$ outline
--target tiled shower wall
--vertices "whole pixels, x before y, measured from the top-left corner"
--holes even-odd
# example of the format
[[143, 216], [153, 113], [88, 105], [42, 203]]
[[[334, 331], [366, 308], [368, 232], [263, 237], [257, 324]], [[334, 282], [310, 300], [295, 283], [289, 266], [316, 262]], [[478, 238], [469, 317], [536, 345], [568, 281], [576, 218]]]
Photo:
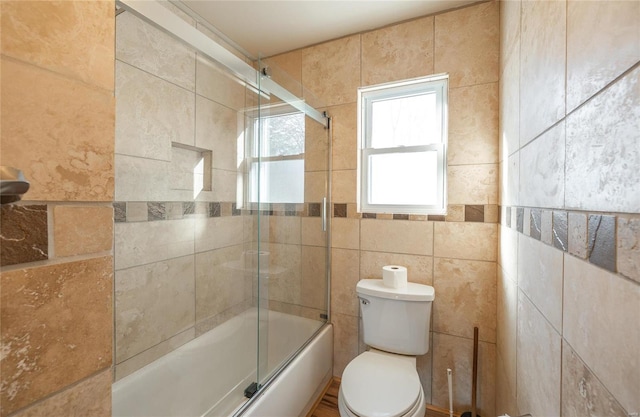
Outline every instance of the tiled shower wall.
[[24, 416], [111, 415], [112, 347], [113, 314], [112, 307], [113, 265], [112, 261], [114, 170], [114, 77], [114, 5], [112, 1], [88, 2], [40, 2], [2, 1], [0, 6], [2, 31], [1, 40], [1, 164], [22, 169], [32, 188], [18, 205], [2, 206], [0, 222], [1, 269], [0, 332], [2, 355], [0, 361], [0, 416]]
[[[462, 411], [470, 407], [472, 342], [474, 324], [480, 328], [480, 381], [479, 402], [482, 415], [494, 415], [494, 384], [496, 329], [496, 281], [498, 198], [498, 86], [499, 64], [499, 11], [497, 2], [490, 2], [339, 39], [274, 57], [270, 59], [319, 96], [326, 104], [334, 126], [332, 148], [333, 177], [332, 194], [333, 199], [331, 313], [334, 326], [334, 375], [341, 376], [344, 366], [364, 348], [359, 341], [359, 309], [355, 289], [358, 279], [380, 277], [383, 264], [399, 264], [408, 266], [410, 281], [434, 285], [436, 294], [432, 325], [432, 349], [417, 362], [428, 402], [448, 408], [446, 368], [454, 369], [455, 409]], [[356, 212], [356, 95], [357, 87], [444, 72], [450, 75], [450, 106], [448, 172], [448, 216], [369, 215]], [[420, 178], [407, 180], [420, 187]]]
[[514, 415], [529, 413], [535, 416], [626, 416], [640, 411], [640, 325], [640, 140], [640, 3], [636, 1], [510, 1], [501, 2], [501, 202], [502, 206], [497, 311], [497, 383], [496, 412]]

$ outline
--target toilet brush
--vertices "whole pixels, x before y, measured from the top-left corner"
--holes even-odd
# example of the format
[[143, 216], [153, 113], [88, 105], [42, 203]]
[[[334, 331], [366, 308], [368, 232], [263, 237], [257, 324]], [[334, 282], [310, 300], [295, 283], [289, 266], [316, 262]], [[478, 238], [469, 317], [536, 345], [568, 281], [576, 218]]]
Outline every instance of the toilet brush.
[[478, 358], [478, 328], [474, 326], [474, 334], [473, 357], [472, 380], [472, 412], [467, 411], [462, 414], [461, 417], [480, 417], [476, 412], [476, 394], [477, 390]]

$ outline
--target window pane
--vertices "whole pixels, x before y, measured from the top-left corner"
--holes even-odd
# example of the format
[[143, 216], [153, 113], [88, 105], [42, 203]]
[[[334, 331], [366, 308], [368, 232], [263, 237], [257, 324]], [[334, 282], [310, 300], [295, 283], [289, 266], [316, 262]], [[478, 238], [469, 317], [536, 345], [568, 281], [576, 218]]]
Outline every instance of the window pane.
[[370, 182], [369, 187], [369, 204], [396, 205], [434, 205], [439, 204], [437, 188], [437, 169], [438, 155], [436, 151], [424, 151], [426, 152], [382, 154], [369, 155]]
[[259, 183], [260, 189], [260, 203], [300, 203], [304, 202], [304, 160], [297, 159], [294, 160], [262, 162], [260, 165], [260, 181], [258, 182], [257, 173], [258, 163], [253, 163], [251, 169], [251, 181], [252, 185], [251, 202], [258, 202], [258, 190], [257, 186]]
[[416, 146], [441, 142], [441, 121], [437, 115], [436, 106], [437, 97], [434, 91], [424, 94], [374, 101], [371, 104], [371, 148], [387, 148], [401, 146]]
[[298, 155], [304, 153], [305, 137], [305, 121], [303, 113], [296, 113], [292, 114], [288, 114], [265, 117], [261, 119], [262, 127], [262, 143], [261, 152], [262, 156], [275, 156]]

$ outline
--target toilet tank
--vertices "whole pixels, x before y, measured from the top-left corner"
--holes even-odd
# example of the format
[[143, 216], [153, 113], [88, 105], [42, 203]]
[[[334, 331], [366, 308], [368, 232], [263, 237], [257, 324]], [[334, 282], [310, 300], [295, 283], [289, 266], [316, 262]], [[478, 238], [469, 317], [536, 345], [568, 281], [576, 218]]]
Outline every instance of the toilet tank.
[[362, 313], [364, 342], [371, 347], [389, 352], [408, 355], [422, 355], [427, 353], [429, 349], [429, 337], [431, 309], [435, 294], [434, 287], [415, 283], [408, 283], [407, 287], [398, 289], [385, 286], [381, 279], [366, 279], [359, 281], [356, 288]]

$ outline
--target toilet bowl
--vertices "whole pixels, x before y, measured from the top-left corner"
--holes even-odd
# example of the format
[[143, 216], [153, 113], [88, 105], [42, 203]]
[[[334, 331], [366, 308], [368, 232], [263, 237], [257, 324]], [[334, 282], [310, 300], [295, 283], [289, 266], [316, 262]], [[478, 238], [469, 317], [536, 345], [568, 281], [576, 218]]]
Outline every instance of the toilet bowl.
[[370, 350], [361, 354], [348, 364], [343, 373], [338, 399], [339, 412], [342, 417], [423, 417], [425, 413], [425, 403], [424, 394], [416, 368], [416, 358], [374, 350]]

